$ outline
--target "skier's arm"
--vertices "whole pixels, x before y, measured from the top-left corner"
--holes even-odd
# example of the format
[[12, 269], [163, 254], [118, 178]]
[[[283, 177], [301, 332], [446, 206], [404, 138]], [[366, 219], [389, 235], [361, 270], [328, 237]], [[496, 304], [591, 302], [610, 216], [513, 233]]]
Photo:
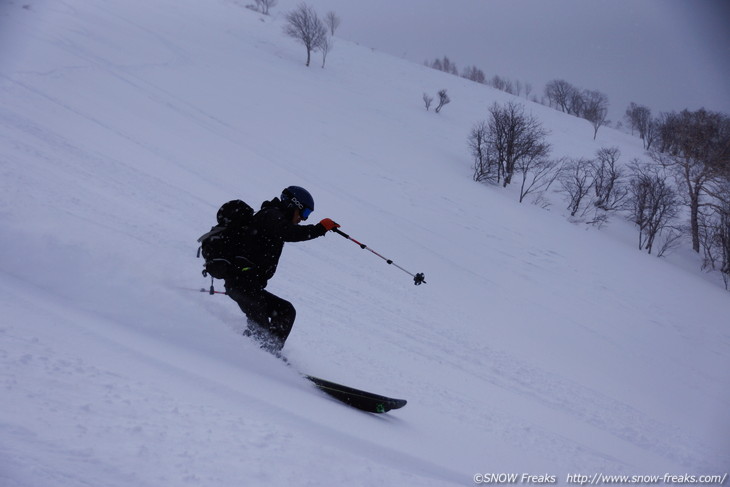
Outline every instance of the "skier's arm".
[[281, 235], [285, 242], [296, 242], [310, 240], [324, 235], [328, 231], [325, 227], [319, 223], [310, 225], [298, 225], [290, 222], [286, 222], [281, 227], [282, 231]]
[[286, 224], [283, 236], [284, 241], [291, 242], [304, 241], [313, 239], [324, 235], [328, 231], [338, 228], [340, 225], [327, 217], [316, 224], [308, 225], [299, 225], [292, 223]]

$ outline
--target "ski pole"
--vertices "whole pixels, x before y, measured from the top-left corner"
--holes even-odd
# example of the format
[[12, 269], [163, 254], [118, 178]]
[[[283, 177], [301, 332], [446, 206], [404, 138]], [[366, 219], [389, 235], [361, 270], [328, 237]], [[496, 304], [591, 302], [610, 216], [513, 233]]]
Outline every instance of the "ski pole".
[[211, 294], [222, 294], [227, 295], [227, 292], [221, 291], [216, 291], [214, 288], [212, 292], [211, 293], [210, 289], [203, 288], [197, 289], [185, 287], [178, 287], [178, 289], [180, 289], [188, 291], [192, 291]]
[[228, 293], [226, 292], [218, 291], [214, 290], [212, 284], [210, 289], [208, 289], [202, 288], [198, 291], [201, 292], [207, 293], [212, 295], [217, 294], [222, 294], [226, 295]]
[[418, 273], [414, 274], [405, 269], [389, 259], [380, 254], [366, 245], [349, 236], [349, 235], [336, 228], [333, 231], [358, 245], [363, 249], [368, 250], [377, 256], [384, 260], [389, 264], [393, 265], [402, 271], [408, 274], [414, 278], [414, 284], [419, 285], [423, 283], [426, 283], [424, 273]]

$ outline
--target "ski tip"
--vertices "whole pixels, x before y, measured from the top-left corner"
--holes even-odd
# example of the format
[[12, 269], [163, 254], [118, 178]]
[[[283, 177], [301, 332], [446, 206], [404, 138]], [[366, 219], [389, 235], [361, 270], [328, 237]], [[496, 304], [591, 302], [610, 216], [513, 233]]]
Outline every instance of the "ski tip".
[[399, 409], [403, 407], [407, 404], [407, 400], [401, 399], [392, 399], [390, 402], [385, 405], [384, 406], [382, 411], [374, 411], [376, 412], [380, 412], [384, 413], [393, 410]]
[[407, 400], [388, 397], [335, 383], [330, 381], [308, 375], [302, 376], [314, 383], [317, 388], [334, 398], [350, 406], [363, 411], [374, 413], [384, 413], [395, 409], [399, 409], [403, 407], [407, 404]]

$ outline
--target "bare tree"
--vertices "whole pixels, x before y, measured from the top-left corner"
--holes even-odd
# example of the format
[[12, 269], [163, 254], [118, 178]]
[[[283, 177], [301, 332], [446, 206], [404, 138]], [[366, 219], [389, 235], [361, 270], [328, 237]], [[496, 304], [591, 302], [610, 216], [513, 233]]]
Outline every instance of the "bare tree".
[[646, 126], [645, 133], [643, 140], [645, 150], [651, 150], [652, 146], [657, 139], [659, 134], [659, 122], [653, 118], [649, 120]]
[[458, 75], [458, 70], [457, 65], [448, 58], [449, 57], [444, 56], [442, 65], [442, 69], [443, 71], [454, 75]]
[[582, 95], [583, 104], [581, 113], [578, 115], [589, 121], [592, 125], [594, 129], [594, 141], [596, 138], [598, 129], [605, 124], [608, 112], [608, 97], [604, 94], [598, 91], [589, 90], [585, 90]]
[[676, 193], [669, 183], [660, 166], [652, 165], [644, 165], [635, 160], [631, 165], [633, 173], [630, 179], [630, 216], [632, 220], [639, 228], [639, 249], [646, 249], [648, 253], [652, 253], [656, 237], [666, 230], [670, 230], [668, 240], [676, 240], [677, 236], [676, 231], [672, 232], [670, 224], [676, 217], [678, 213], [679, 203]]
[[433, 97], [424, 92], [422, 98], [425, 104], [426, 110], [428, 111], [434, 99], [433, 98]]
[[692, 247], [695, 252], [700, 252], [700, 240], [699, 217], [701, 207], [707, 204], [707, 186], [723, 175], [730, 165], [730, 118], [725, 115], [701, 109], [695, 112], [684, 111], [678, 114], [674, 113], [665, 116], [662, 130], [662, 152], [655, 150], [651, 152], [653, 159], [671, 170], [677, 180], [679, 186], [683, 188], [685, 202], [690, 210], [690, 224], [692, 240]]
[[472, 129], [467, 142], [470, 152], [474, 160], [474, 166], [473, 180], [479, 182], [492, 182], [496, 180], [497, 176], [497, 171], [494, 158], [490, 157], [489, 134], [489, 128], [486, 122], [482, 121], [476, 124]]
[[327, 56], [334, 46], [334, 42], [332, 38], [325, 35], [321, 42], [319, 43], [318, 48], [322, 55], [322, 67], [324, 69]]
[[435, 109], [436, 114], [437, 113], [441, 113], [440, 112], [444, 105], [448, 104], [451, 100], [447, 94], [447, 89], [443, 89], [438, 92], [439, 99], [439, 103]]
[[704, 259], [703, 268], [718, 269], [721, 273], [727, 290], [730, 284], [730, 167], [728, 167], [725, 174], [715, 179], [708, 185], [707, 192], [712, 198], [711, 202], [700, 211], [699, 222], [701, 247], [704, 253]]
[[552, 80], [546, 84], [545, 90], [545, 94], [548, 100], [549, 105], [559, 109], [564, 112], [570, 113], [572, 104], [575, 102], [575, 96], [577, 89], [565, 80]]
[[302, 3], [294, 10], [286, 14], [286, 19], [287, 23], [284, 28], [284, 33], [298, 41], [306, 47], [307, 55], [306, 66], [310, 66], [311, 52], [320, 46], [327, 36], [327, 32], [325, 26], [312, 7]]
[[475, 66], [470, 66], [464, 69], [462, 73], [462, 77], [470, 80], [475, 82], [482, 83], [482, 84], [486, 83], [486, 77], [483, 71]]
[[636, 120], [636, 111], [639, 106], [634, 102], [630, 102], [630, 103], [626, 110], [624, 114], [624, 118], [627, 122], [631, 131], [631, 135], [634, 135], [634, 131], [638, 129], [638, 124]]
[[594, 180], [591, 173], [592, 161], [582, 158], [577, 159], [569, 159], [558, 178], [563, 190], [568, 196], [569, 203], [567, 208], [570, 212], [571, 217], [575, 217], [582, 208], [585, 212], [586, 206], [584, 203], [594, 184]]
[[536, 157], [525, 158], [519, 161], [516, 166], [517, 172], [521, 174], [522, 178], [520, 189], [520, 193], [519, 202], [523, 202], [525, 197], [529, 194], [534, 193], [543, 193], [547, 191], [560, 173], [560, 168], [562, 161], [547, 158], [547, 153]]
[[727, 288], [730, 283], [730, 204], [726, 204], [718, 207], [712, 207], [704, 209], [700, 212], [700, 241], [704, 256], [702, 269], [719, 270], [722, 274]]
[[492, 87], [499, 90], [504, 91], [506, 87], [507, 83], [505, 79], [504, 79], [498, 75], [494, 75], [489, 81], [488, 84]]
[[430, 63], [425, 63], [432, 68], [449, 73], [449, 74], [458, 75], [458, 70], [456, 64], [450, 60], [446, 55], [441, 59], [437, 59]]
[[606, 212], [612, 211], [616, 211], [622, 208], [627, 196], [628, 191], [623, 182], [623, 173], [621, 169], [618, 165], [618, 161], [620, 157], [620, 150], [616, 147], [602, 148], [597, 151], [596, 158], [591, 162], [591, 166], [594, 183], [593, 188], [595, 196], [594, 203], [595, 207]]
[[648, 128], [652, 118], [651, 115], [651, 111], [648, 107], [631, 102], [628, 107], [625, 113], [625, 118], [628, 122], [633, 134], [634, 129], [639, 133], [639, 137], [643, 140], [645, 139]]
[[532, 91], [533, 87], [531, 83], [525, 83], [524, 87], [525, 97], [525, 98], [529, 99]]
[[582, 117], [585, 109], [585, 99], [582, 91], [576, 88], [572, 88], [569, 93], [566, 113], [577, 116]]
[[503, 175], [503, 186], [510, 184], [515, 170], [519, 167], [529, 166], [529, 162], [547, 157], [549, 150], [549, 144], [544, 140], [548, 133], [534, 117], [525, 114], [523, 105], [513, 102], [509, 102], [502, 107], [496, 103], [490, 107], [490, 118], [488, 122], [490, 154], [495, 158], [498, 171], [497, 180]]
[[265, 15], [269, 15], [269, 11], [272, 7], [276, 7], [276, 4], [279, 3], [279, 0], [256, 0], [256, 9], [260, 12]]
[[679, 133], [681, 123], [678, 115], [675, 111], [670, 113], [662, 113], [656, 118], [657, 128], [656, 142], [654, 147], [654, 151], [665, 153], [669, 151], [674, 144], [675, 133]]
[[488, 81], [488, 84], [494, 88], [512, 94], [519, 95], [519, 92], [521, 92], [521, 83], [516, 83], [508, 79], [500, 77], [499, 75], [496, 75]]
[[[559, 162], [547, 158], [551, 147], [543, 139], [545, 132], [541, 132], [534, 136], [539, 139], [533, 145], [531, 150], [523, 151], [523, 155], [516, 160], [514, 165], [515, 171], [522, 175], [519, 201], [522, 202], [527, 195], [531, 193], [546, 191], [555, 179], [557, 173], [555, 169]], [[468, 138], [468, 146], [474, 161], [474, 167], [473, 179], [478, 182], [487, 182], [498, 183], [503, 172], [497, 150], [497, 146], [501, 144], [497, 135], [493, 133], [489, 123], [482, 121], [474, 126]]]
[[336, 29], [341, 25], [341, 20], [334, 11], [329, 11], [325, 16], [324, 21], [330, 32], [330, 36], [334, 36]]
[[427, 59], [424, 64], [429, 67], [433, 69], [442, 70], [442, 63], [440, 59], [437, 59], [430, 63]]

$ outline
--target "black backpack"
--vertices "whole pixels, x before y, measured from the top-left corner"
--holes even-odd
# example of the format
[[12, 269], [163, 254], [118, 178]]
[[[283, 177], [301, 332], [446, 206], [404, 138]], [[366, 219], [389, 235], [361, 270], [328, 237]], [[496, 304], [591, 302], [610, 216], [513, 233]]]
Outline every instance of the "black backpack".
[[249, 270], [253, 265], [245, 256], [239, 255], [241, 239], [248, 233], [248, 226], [255, 211], [248, 204], [241, 200], [232, 200], [222, 205], [217, 214], [217, 225], [212, 227], [210, 231], [203, 235], [198, 240], [200, 246], [198, 250], [198, 258], [202, 255], [205, 260], [203, 275], [219, 279], [226, 279], [233, 276], [235, 272]]

